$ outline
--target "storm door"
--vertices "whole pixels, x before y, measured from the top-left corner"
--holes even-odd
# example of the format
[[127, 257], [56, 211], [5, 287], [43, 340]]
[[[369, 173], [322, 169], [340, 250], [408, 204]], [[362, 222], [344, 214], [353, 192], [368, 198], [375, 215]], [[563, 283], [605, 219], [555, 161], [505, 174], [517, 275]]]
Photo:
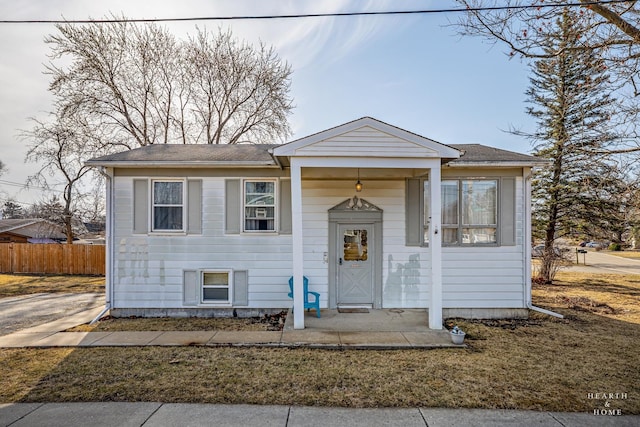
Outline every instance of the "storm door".
[[374, 301], [374, 277], [372, 256], [375, 250], [375, 244], [373, 240], [373, 226], [369, 224], [338, 224], [338, 266], [337, 301], [338, 305], [361, 305], [372, 306]]
[[365, 200], [354, 197], [342, 202], [329, 210], [329, 251], [327, 255], [329, 279], [329, 308], [335, 308], [339, 306], [365, 306], [375, 308], [382, 308], [382, 227], [383, 213], [381, 209]]

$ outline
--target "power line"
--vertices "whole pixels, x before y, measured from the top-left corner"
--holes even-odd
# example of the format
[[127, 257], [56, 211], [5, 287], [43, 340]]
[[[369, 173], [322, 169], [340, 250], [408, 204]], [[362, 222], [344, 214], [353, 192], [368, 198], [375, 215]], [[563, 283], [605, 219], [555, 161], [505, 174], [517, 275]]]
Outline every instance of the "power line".
[[126, 22], [135, 23], [176, 22], [201, 21], [260, 20], [275, 19], [288, 19], [334, 17], [370, 16], [391, 15], [431, 14], [446, 13], [458, 13], [492, 11], [511, 10], [538, 9], [558, 7], [586, 7], [592, 5], [602, 5], [627, 3], [631, 0], [595, 0], [590, 2], [570, 2], [554, 4], [537, 4], [505, 6], [491, 6], [481, 7], [411, 10], [373, 11], [365, 12], [342, 12], [265, 15], [214, 16], [202, 17], [167, 18], [128, 18], [67, 20], [63, 19], [50, 20], [40, 19], [16, 20], [0, 20], [0, 24], [93, 24], [122, 23]]
[[62, 192], [61, 190], [57, 190], [55, 189], [36, 186], [31, 185], [27, 184], [10, 181], [0, 179], [0, 184], [5, 185], [17, 187], [20, 187], [27, 190], [32, 189], [45, 191]]

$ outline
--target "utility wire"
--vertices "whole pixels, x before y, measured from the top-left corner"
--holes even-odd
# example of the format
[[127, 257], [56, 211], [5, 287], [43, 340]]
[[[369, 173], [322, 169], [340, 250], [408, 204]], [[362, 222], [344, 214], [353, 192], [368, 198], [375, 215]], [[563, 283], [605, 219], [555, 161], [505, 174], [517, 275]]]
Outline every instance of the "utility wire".
[[215, 16], [201, 17], [167, 18], [139, 18], [87, 19], [73, 20], [60, 19], [52, 20], [38, 19], [16, 20], [0, 20], [0, 24], [93, 24], [122, 23], [126, 22], [137, 23], [176, 22], [201, 21], [259, 20], [278, 19], [288, 19], [334, 17], [368, 16], [389, 15], [431, 14], [446, 13], [458, 13], [492, 11], [511, 10], [538, 9], [558, 7], [587, 7], [591, 5], [603, 5], [627, 3], [631, 0], [595, 0], [590, 2], [574, 2], [520, 5], [504, 6], [496, 6], [457, 8], [412, 10], [373, 11], [365, 12], [343, 12], [264, 15]]
[[47, 191], [52, 191], [63, 192], [60, 190], [56, 190], [51, 188], [47, 188], [21, 183], [10, 181], [0, 179], [0, 184], [5, 185], [19, 187], [21, 187], [25, 189], [33, 189]]

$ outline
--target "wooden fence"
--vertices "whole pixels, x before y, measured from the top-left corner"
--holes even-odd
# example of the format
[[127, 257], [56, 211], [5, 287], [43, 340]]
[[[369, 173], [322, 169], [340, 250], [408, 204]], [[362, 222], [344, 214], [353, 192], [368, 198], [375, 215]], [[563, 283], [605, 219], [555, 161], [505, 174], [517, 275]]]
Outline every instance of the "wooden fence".
[[8, 243], [0, 245], [0, 273], [24, 273], [47, 274], [92, 275], [105, 275], [105, 245], [40, 244], [16, 243]]

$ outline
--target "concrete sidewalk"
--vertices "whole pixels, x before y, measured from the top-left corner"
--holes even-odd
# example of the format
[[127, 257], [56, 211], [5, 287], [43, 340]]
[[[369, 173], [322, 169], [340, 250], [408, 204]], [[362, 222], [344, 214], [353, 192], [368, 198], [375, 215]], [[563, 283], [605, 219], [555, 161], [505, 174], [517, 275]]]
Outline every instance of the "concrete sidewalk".
[[[319, 329], [317, 325], [300, 331], [286, 325], [283, 331], [146, 331], [124, 332], [63, 332], [71, 327], [89, 322], [101, 312], [101, 307], [56, 321], [22, 330], [8, 335], [0, 336], [0, 348], [51, 347], [149, 346], [228, 346], [251, 347], [301, 347], [347, 349], [398, 349], [465, 348], [465, 345], [454, 345], [447, 330], [435, 331], [426, 328], [426, 312], [406, 313], [404, 317], [400, 314], [390, 314], [397, 324], [389, 330], [371, 330], [372, 318], [366, 316], [352, 317], [341, 322], [349, 322], [350, 330], [340, 330], [334, 329], [340, 320], [334, 320], [328, 329]], [[334, 313], [326, 312], [327, 321], [338, 316]], [[307, 314], [312, 326], [316, 316]], [[385, 318], [382, 323], [394, 324]], [[380, 316], [380, 313], [372, 313], [372, 316]], [[424, 322], [417, 316], [425, 316]], [[415, 327], [420, 323], [423, 327]]]
[[404, 427], [485, 426], [489, 427], [512, 426], [553, 426], [562, 427], [605, 426], [640, 426], [640, 416], [607, 416], [584, 413], [568, 413], [503, 410], [416, 408], [346, 408], [279, 406], [194, 404], [167, 404], [146, 402], [126, 403], [106, 402], [96, 403], [34, 403], [0, 404], [0, 425], [16, 427], [61, 426], [71, 427], [90, 426], [94, 427], [109, 426], [132, 427], [140, 426], [151, 427], [196, 426], [249, 426], [254, 425], [263, 427], [276, 426], [296, 427], [309, 426], [400, 426]]

